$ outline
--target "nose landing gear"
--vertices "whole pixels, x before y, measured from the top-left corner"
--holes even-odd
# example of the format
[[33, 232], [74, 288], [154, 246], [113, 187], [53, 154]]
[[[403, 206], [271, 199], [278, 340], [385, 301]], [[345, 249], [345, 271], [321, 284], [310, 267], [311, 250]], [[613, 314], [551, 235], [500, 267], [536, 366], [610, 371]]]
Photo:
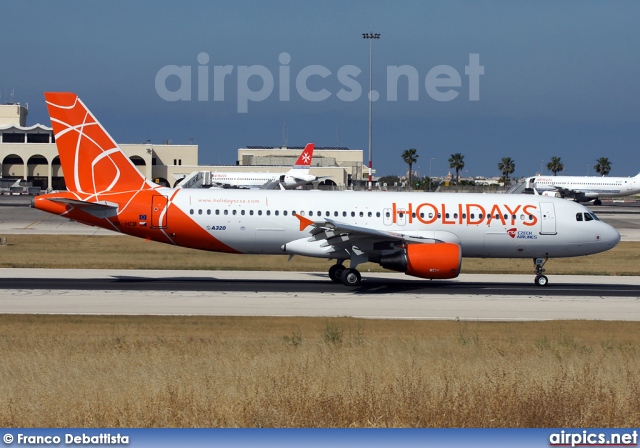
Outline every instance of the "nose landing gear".
[[546, 258], [534, 258], [533, 261], [536, 273], [536, 276], [534, 282], [537, 286], [548, 286], [548, 278], [542, 273], [546, 271], [543, 267], [547, 261], [548, 257]]

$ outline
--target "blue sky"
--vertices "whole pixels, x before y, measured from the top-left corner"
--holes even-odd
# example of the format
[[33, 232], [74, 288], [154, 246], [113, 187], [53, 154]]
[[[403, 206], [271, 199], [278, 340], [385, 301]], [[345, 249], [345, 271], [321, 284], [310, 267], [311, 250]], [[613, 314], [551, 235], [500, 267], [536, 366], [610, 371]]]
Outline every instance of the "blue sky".
[[[16, 101], [29, 103], [29, 123], [49, 123], [42, 93], [46, 91], [75, 91], [120, 143], [156, 142], [188, 143], [191, 139], [200, 146], [200, 164], [235, 164], [237, 148], [249, 145], [282, 145], [284, 122], [290, 147], [313, 142], [320, 146], [344, 146], [364, 150], [368, 160], [368, 128], [369, 44], [361, 34], [370, 31], [382, 34], [373, 44], [373, 83], [381, 98], [373, 106], [373, 161], [379, 175], [402, 174], [407, 170], [400, 156], [404, 149], [417, 148], [420, 175], [432, 174], [439, 176], [449, 172], [447, 158], [456, 151], [465, 155], [466, 175], [498, 176], [497, 165], [504, 156], [516, 160], [516, 177], [534, 174], [554, 156], [562, 157], [567, 174], [595, 174], [593, 167], [598, 157], [608, 157], [612, 164], [612, 175], [625, 176], [640, 173], [640, 57], [640, 3], [632, 1], [595, 2], [591, 1], [538, 2], [404, 1], [258, 1], [200, 2], [190, 1], [28, 2], [8, 0], [2, 3], [0, 82], [1, 102], [14, 90]], [[158, 73], [166, 66], [190, 67], [191, 100], [166, 101], [156, 88]], [[425, 80], [440, 65], [459, 73], [461, 81], [450, 88], [458, 95], [449, 101], [438, 101], [426, 91]], [[418, 89], [409, 89], [406, 77], [399, 80], [397, 101], [388, 100], [388, 68], [407, 65], [418, 74]], [[361, 95], [349, 102], [336, 96], [346, 85], [337, 77], [341, 68], [351, 66], [360, 71], [346, 80], [361, 86]], [[464, 73], [472, 54], [477, 54], [485, 73], [479, 76], [479, 100], [470, 101], [470, 77]], [[312, 71], [305, 84], [309, 92], [327, 91], [328, 99], [312, 102], [300, 94], [295, 80], [306, 70]], [[275, 83], [270, 94], [259, 75], [252, 76], [243, 85], [242, 68], [258, 66], [270, 73]], [[224, 80], [224, 100], [214, 97], [214, 67], [231, 66], [231, 72]], [[247, 113], [239, 113], [240, 98], [248, 91], [269, 93], [264, 100], [247, 102]], [[198, 67], [206, 68], [207, 101], [198, 101], [199, 88]], [[163, 79], [166, 90], [183, 92], [185, 86], [176, 74]], [[282, 67], [289, 71], [289, 101], [281, 100]], [[210, 61], [199, 65], [198, 54], [206, 53]], [[322, 66], [328, 74], [322, 78], [312, 66]], [[417, 92], [417, 100], [408, 100], [409, 90]], [[281, 63], [282, 52], [289, 54], [290, 62]], [[451, 89], [438, 87], [436, 93]]]

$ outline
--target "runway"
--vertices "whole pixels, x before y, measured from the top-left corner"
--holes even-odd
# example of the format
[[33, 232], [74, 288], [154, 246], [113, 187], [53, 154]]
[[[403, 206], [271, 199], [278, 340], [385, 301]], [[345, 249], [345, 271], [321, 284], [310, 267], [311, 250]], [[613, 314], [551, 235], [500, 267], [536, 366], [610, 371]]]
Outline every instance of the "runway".
[[[363, 284], [355, 289], [330, 282], [326, 273], [213, 271], [172, 271], [0, 269], [0, 313], [71, 314], [293, 316], [347, 316], [371, 318], [488, 320], [538, 320], [561, 319], [640, 320], [640, 277], [567, 276], [551, 275], [549, 287], [541, 288], [533, 285], [533, 275], [482, 275], [464, 274], [452, 281], [432, 281], [416, 279], [400, 274], [363, 273]], [[113, 232], [86, 226], [27, 207], [30, 198], [2, 197], [0, 201], [0, 236], [10, 234], [43, 234], [118, 235]], [[635, 204], [612, 203], [601, 207], [591, 207], [605, 221], [617, 228], [624, 241], [640, 241], [640, 208]]]
[[218, 271], [144, 271], [0, 269], [0, 313], [55, 314], [200, 315], [257, 316], [347, 316], [369, 318], [475, 320], [510, 321], [572, 319], [623, 320], [640, 320], [640, 277], [608, 277], [552, 276], [552, 285], [542, 288], [534, 286], [530, 275], [495, 276], [491, 275], [464, 274], [452, 281], [415, 280], [401, 274], [367, 273], [361, 287], [349, 288], [331, 282], [325, 273]]

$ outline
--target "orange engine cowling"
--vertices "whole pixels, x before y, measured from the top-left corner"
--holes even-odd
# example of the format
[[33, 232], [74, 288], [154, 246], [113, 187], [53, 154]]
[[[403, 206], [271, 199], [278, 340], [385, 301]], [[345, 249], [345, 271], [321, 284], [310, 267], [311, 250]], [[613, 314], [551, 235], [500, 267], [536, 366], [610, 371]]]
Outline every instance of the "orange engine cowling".
[[383, 256], [380, 261], [380, 265], [384, 268], [402, 272], [408, 275], [422, 278], [433, 279], [450, 279], [459, 276], [461, 265], [461, 249], [459, 245], [451, 243], [434, 243], [432, 244], [408, 244], [402, 251], [389, 255]]

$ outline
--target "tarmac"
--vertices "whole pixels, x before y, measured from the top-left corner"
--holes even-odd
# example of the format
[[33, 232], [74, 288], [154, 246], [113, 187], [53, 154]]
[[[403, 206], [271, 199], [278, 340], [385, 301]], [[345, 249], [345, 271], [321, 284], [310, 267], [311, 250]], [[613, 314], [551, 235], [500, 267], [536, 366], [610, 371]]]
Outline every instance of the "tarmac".
[[0, 269], [0, 314], [68, 314], [266, 316], [345, 316], [376, 319], [403, 319], [487, 321], [597, 320], [640, 321], [640, 277], [553, 276], [551, 285], [543, 288], [533, 285], [533, 275], [507, 275], [463, 274], [455, 280], [444, 282], [417, 280], [396, 273], [368, 273], [361, 288], [348, 288], [330, 281], [326, 273], [234, 271], [59, 270], [53, 269]]

